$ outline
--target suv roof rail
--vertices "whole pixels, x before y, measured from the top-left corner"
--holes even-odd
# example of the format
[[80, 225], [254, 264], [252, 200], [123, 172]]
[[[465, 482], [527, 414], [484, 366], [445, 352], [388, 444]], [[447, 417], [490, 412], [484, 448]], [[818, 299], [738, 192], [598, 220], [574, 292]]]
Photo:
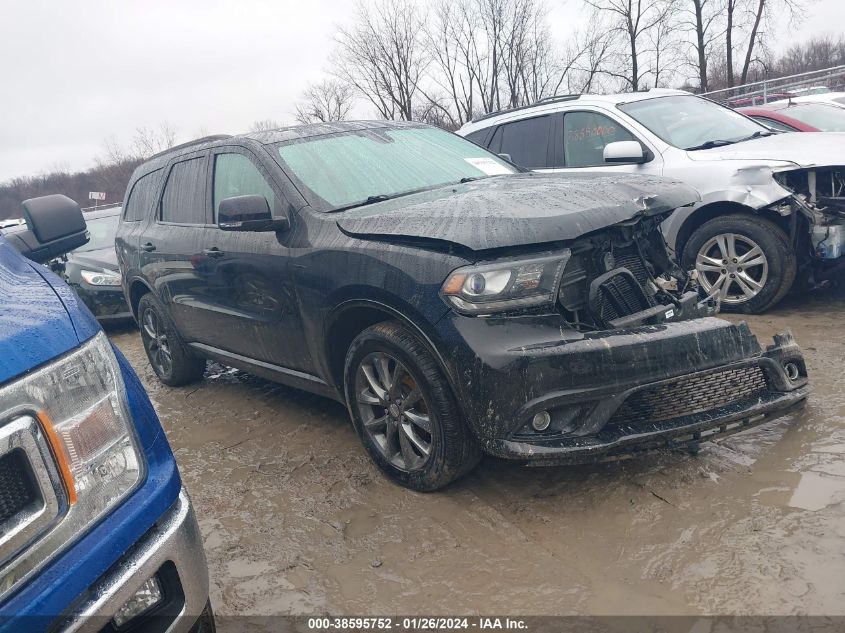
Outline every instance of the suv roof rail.
[[219, 140], [222, 140], [232, 138], [232, 135], [226, 134], [220, 134], [216, 135], [210, 135], [195, 139], [184, 143], [178, 144], [154, 154], [145, 160], [149, 160], [166, 155], [172, 152], [203, 143]]
[[538, 105], [552, 103], [569, 101], [576, 100], [582, 96], [581, 94], [567, 94], [565, 95], [554, 95], [542, 98], [535, 102], [533, 105]]
[[502, 114], [514, 112], [534, 107], [538, 105], [543, 105], [560, 102], [575, 100], [580, 98], [581, 94], [571, 94], [567, 95], [555, 95], [543, 98], [533, 103], [512, 108], [504, 109], [492, 112], [473, 118], [471, 122], [474, 123], [488, 119]]

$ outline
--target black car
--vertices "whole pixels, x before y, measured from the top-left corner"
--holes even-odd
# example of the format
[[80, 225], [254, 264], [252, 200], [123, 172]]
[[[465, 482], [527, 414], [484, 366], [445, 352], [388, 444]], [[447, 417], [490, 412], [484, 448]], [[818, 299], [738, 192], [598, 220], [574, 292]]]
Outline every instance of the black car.
[[366, 450], [391, 478], [417, 491], [438, 489], [470, 470], [483, 452], [531, 463], [569, 463], [627, 455], [639, 449], [688, 444], [762, 422], [803, 402], [808, 388], [802, 352], [787, 333], [763, 350], [747, 326], [714, 318], [718, 305], [697, 295], [695, 281], [675, 264], [658, 226], [675, 208], [696, 202], [697, 194], [685, 185], [665, 179], [603, 174], [557, 175], [523, 173], [498, 157], [450, 133], [415, 123], [364, 122], [313, 125], [233, 137], [213, 137], [175, 148], [142, 164], [132, 176], [116, 241], [125, 292], [155, 373], [173, 387], [201, 379], [207, 358], [345, 402]]
[[115, 249], [115, 238], [122, 210], [118, 206], [106, 209], [86, 212], [85, 217], [90, 237], [86, 245], [50, 262], [50, 267], [70, 285], [98, 320], [103, 324], [124, 321], [131, 322], [132, 316], [123, 294]]

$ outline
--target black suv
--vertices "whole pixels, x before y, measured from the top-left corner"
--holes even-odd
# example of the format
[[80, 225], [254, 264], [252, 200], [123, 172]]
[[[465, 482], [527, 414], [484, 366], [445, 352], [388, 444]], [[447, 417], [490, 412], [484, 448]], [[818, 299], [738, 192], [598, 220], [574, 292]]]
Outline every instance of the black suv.
[[140, 165], [130, 182], [116, 244], [124, 289], [153, 368], [163, 382], [176, 387], [202, 378], [207, 358], [345, 402], [362, 442], [378, 466], [393, 479], [417, 490], [436, 490], [472, 469], [483, 452], [526, 462], [567, 463], [625, 455], [639, 449], [690, 443], [758, 423], [804, 401], [807, 393], [805, 366], [799, 349], [787, 333], [764, 351], [745, 324], [736, 325], [713, 317], [718, 305], [697, 295], [695, 282], [671, 259], [658, 225], [675, 208], [696, 202], [697, 194], [685, 185], [663, 179], [601, 174], [557, 175], [523, 173], [502, 159], [454, 135], [422, 124], [374, 123], [320, 124], [233, 137], [213, 137], [175, 148]]

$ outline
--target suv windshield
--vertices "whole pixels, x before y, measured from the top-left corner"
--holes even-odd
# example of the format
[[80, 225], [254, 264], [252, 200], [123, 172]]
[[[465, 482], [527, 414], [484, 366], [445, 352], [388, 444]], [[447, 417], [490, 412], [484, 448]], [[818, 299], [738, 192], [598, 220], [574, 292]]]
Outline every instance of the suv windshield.
[[309, 197], [312, 206], [324, 211], [337, 211], [428, 189], [496, 175], [517, 173], [516, 168], [476, 145], [455, 135], [436, 128], [419, 126], [352, 131], [303, 139], [277, 146], [277, 151], [287, 170]]
[[845, 108], [833, 105], [814, 103], [809, 103], [792, 106], [781, 111], [786, 115], [801, 122], [814, 127], [821, 131], [830, 132], [845, 132]]
[[83, 252], [97, 250], [111, 247], [113, 249], [119, 222], [119, 214], [114, 215], [93, 219], [87, 219], [86, 223], [90, 236], [88, 243], [76, 250]]
[[690, 95], [688, 96], [671, 96], [649, 99], [620, 105], [619, 108], [666, 142], [676, 147], [687, 150], [702, 149], [735, 143], [759, 136], [773, 134], [770, 130], [735, 111], [707, 100]]

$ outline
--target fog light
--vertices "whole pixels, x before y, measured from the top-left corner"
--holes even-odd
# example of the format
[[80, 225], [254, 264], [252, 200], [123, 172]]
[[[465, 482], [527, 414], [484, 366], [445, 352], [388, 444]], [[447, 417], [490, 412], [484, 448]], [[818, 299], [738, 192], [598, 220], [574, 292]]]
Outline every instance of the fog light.
[[133, 619], [145, 613], [160, 603], [163, 599], [163, 595], [160, 584], [157, 578], [153, 576], [145, 582], [142, 585], [124, 604], [113, 617], [113, 622], [116, 628], [120, 628]]
[[790, 381], [796, 381], [800, 376], [800, 370], [797, 364], [793, 362], [788, 362], [784, 364], [784, 370], [786, 374]]
[[546, 430], [549, 426], [551, 422], [551, 417], [548, 411], [543, 410], [534, 415], [532, 421], [532, 427], [537, 431], [542, 431]]

